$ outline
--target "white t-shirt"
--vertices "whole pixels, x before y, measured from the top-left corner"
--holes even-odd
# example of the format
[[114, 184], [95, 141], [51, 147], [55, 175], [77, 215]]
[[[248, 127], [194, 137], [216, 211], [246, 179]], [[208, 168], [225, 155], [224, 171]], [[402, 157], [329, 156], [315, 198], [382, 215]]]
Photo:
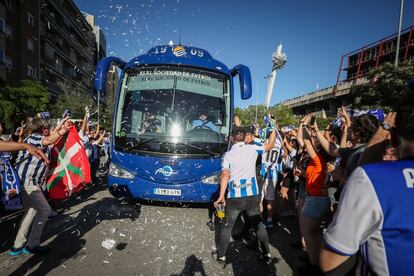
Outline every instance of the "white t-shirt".
[[230, 171], [230, 177], [228, 185], [229, 195], [228, 193], [228, 198], [235, 198], [259, 195], [259, 191], [256, 178], [256, 161], [258, 154], [264, 153], [264, 149], [263, 145], [255, 144], [246, 144], [243, 142], [238, 142], [232, 146], [231, 150], [225, 153], [222, 164], [222, 169]]
[[86, 154], [89, 159], [92, 154], [92, 146], [90, 142], [89, 143], [89, 138], [87, 134], [82, 130], [80, 130], [79, 133], [78, 133], [81, 140], [85, 149]]

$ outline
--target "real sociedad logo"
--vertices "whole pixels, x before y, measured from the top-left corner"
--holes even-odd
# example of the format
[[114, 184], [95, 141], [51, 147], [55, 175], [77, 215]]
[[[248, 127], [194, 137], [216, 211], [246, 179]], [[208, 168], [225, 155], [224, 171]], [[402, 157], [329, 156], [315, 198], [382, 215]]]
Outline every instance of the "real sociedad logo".
[[175, 46], [173, 49], [173, 53], [176, 57], [180, 57], [186, 55], [187, 55], [186, 51], [184, 47], [185, 46], [177, 45], [179, 46]]
[[155, 173], [156, 174], [161, 173], [165, 176], [168, 177], [174, 174], [177, 174], [178, 172], [173, 170], [172, 167], [168, 166], [164, 166], [164, 167], [158, 169]]

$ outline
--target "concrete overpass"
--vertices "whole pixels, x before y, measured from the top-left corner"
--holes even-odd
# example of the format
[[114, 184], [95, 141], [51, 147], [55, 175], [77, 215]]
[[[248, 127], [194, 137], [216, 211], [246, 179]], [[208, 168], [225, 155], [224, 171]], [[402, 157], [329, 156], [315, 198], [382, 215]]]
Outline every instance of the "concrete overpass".
[[312, 92], [305, 95], [299, 96], [279, 103], [293, 109], [295, 115], [301, 115], [310, 113], [315, 112], [319, 112], [325, 109], [326, 115], [336, 115], [338, 106], [339, 107], [342, 105], [348, 105], [351, 101], [351, 97], [349, 94], [351, 87], [362, 84], [366, 83], [368, 81], [364, 78], [360, 78], [352, 81], [346, 82], [342, 82], [338, 83], [336, 91], [334, 92], [335, 86], [332, 86], [318, 90]]

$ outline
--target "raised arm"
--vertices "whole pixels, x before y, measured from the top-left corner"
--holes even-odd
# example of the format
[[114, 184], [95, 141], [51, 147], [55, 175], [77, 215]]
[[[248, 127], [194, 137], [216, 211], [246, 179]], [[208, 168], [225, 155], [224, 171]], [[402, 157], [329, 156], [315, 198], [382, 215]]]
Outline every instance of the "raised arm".
[[100, 135], [99, 139], [92, 143], [95, 144], [100, 144], [103, 140], [106, 134], [106, 129], [101, 136]]
[[18, 139], [18, 143], [22, 143], [23, 142], [23, 138], [25, 126], [25, 124], [22, 124], [21, 128], [20, 129]]
[[285, 135], [283, 142], [284, 147], [286, 148], [289, 153], [291, 153], [294, 149], [287, 141], [287, 139]]
[[387, 145], [390, 138], [390, 133], [395, 127], [395, 122], [396, 112], [390, 112], [387, 116], [384, 121], [383, 126], [380, 126], [374, 135], [368, 143], [366, 149], [361, 155], [359, 162], [359, 167], [366, 164], [378, 162], [382, 161], [383, 156]]
[[48, 159], [43, 152], [36, 147], [32, 145], [26, 143], [10, 142], [0, 141], [0, 152], [8, 152], [15, 151], [26, 150], [32, 155], [41, 160], [43, 160], [47, 163], [48, 163]]
[[312, 143], [310, 134], [307, 129], [308, 128], [304, 128], [303, 131], [303, 137], [304, 145], [308, 154], [311, 159], [314, 159], [317, 155], [317, 154], [314, 148]]
[[303, 132], [303, 128], [307, 123], [311, 117], [311, 115], [309, 114], [300, 120], [300, 122], [297, 135], [297, 140], [300, 147], [302, 148], [304, 147]]
[[339, 157], [339, 153], [338, 149], [335, 144], [328, 141], [322, 132], [320, 132], [316, 122], [315, 122], [313, 126], [311, 126], [313, 131], [316, 133], [316, 137], [318, 138], [319, 142], [322, 147], [330, 156], [335, 157]]
[[97, 139], [98, 135], [99, 137], [99, 133], [100, 127], [99, 122], [98, 122], [96, 130], [93, 138], [96, 139]]
[[276, 131], [277, 130], [273, 129], [270, 135], [268, 143], [265, 143], [263, 146], [263, 147], [266, 152], [271, 150], [275, 145], [276, 137]]
[[44, 146], [48, 146], [53, 144], [58, 141], [61, 136], [68, 132], [69, 128], [67, 121], [69, 117], [66, 117], [60, 122], [50, 134], [50, 135], [44, 138], [42, 142], [42, 143]]
[[85, 134], [87, 130], [87, 113], [88, 113], [87, 109], [85, 109], [85, 113], [82, 123], [81, 129]]
[[238, 127], [242, 126], [241, 125], [241, 121], [239, 117], [238, 116], [234, 116], [234, 125]]

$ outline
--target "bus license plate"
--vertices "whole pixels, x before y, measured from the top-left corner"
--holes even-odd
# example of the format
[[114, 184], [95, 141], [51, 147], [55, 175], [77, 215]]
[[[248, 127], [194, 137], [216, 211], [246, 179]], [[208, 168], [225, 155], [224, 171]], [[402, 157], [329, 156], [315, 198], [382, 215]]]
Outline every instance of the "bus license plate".
[[181, 190], [175, 189], [167, 189], [155, 188], [154, 191], [155, 194], [160, 195], [179, 196], [181, 196]]

